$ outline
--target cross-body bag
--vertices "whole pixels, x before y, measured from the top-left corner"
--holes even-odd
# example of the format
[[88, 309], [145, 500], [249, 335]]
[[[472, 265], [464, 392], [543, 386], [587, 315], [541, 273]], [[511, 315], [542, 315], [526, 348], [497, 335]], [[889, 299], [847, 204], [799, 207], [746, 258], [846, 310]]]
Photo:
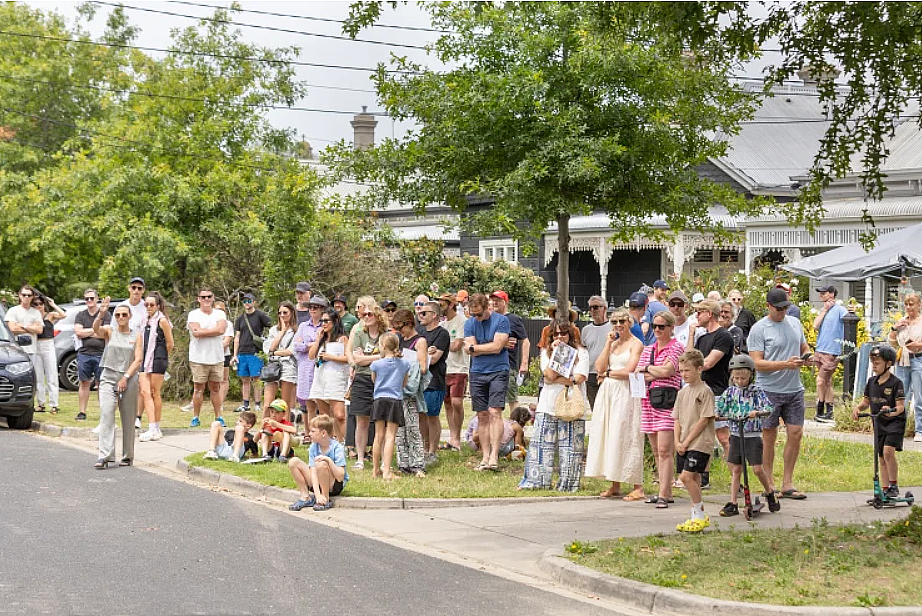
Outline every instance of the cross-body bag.
[[252, 339], [257, 348], [257, 349], [261, 349], [264, 343], [265, 338], [261, 336], [257, 336], [254, 332], [252, 327], [247, 317], [246, 313], [244, 313], [243, 317], [246, 323]]
[[[677, 397], [678, 389], [670, 387], [660, 386], [648, 388], [648, 397], [650, 404], [653, 408], [666, 410], [674, 408]], [[656, 347], [651, 350], [651, 365], [656, 366], [655, 362], [656, 354]]]
[[[272, 357], [262, 368], [260, 372], [260, 379], [264, 382], [277, 382], [281, 379], [282, 371], [282, 366], [281, 362], [283, 358], [278, 358]], [[294, 334], [293, 332], [289, 342], [283, 349], [288, 349], [293, 341]]]

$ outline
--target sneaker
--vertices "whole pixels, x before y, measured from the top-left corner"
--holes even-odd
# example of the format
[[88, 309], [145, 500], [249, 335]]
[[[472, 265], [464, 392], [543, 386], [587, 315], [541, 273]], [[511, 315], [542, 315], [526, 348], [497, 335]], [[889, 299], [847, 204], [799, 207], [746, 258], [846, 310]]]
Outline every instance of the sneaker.
[[830, 412], [821, 414], [817, 414], [815, 418], [816, 421], [822, 423], [834, 423], [834, 415]]
[[142, 422], [140, 417], [136, 417], [135, 422], [135, 429], [139, 431], [142, 427]]
[[228, 462], [235, 463], [239, 463], [240, 461], [241, 460], [237, 457], [233, 455], [231, 455], [227, 460]]
[[179, 408], [183, 412], [190, 412], [194, 411], [192, 402], [189, 403]]
[[734, 516], [739, 515], [739, 509], [737, 504], [728, 501], [718, 514], [722, 517], [730, 517]]
[[703, 490], [710, 489], [709, 472], [702, 472], [701, 475], [701, 484], [700, 489]]
[[262, 411], [261, 404], [257, 403], [255, 407], [254, 411], [257, 416], [258, 417], [262, 415]]
[[913, 439], [913, 442], [918, 443], [922, 443], [922, 433], [916, 433]]
[[899, 498], [900, 494], [899, 489], [897, 485], [891, 485], [884, 491], [886, 498]]
[[139, 440], [142, 442], [159, 441], [162, 437], [162, 432], [158, 430], [153, 430], [149, 429], [140, 435]]
[[299, 499], [289, 506], [290, 511], [300, 511], [305, 508], [313, 508], [316, 503], [316, 498], [312, 494], [306, 499]]
[[218, 417], [217, 416], [216, 421], [220, 423], [222, 427], [226, 427], [226, 424], [223, 418], [224, 417]]
[[775, 496], [774, 492], [768, 492], [763, 495], [766, 500], [768, 504], [769, 511], [773, 513], [780, 511], [781, 506], [776, 497]]
[[233, 412], [238, 413], [249, 410], [249, 407], [244, 405], [239, 405]]
[[437, 455], [433, 453], [426, 453], [424, 457], [424, 465], [429, 466], [436, 463], [438, 459]]
[[193, 417], [190, 423], [190, 427], [193, 428], [200, 427], [201, 423], [200, 422], [200, 418], [198, 417]]
[[277, 459], [279, 463], [286, 464], [287, 464], [289, 459], [288, 458], [287, 456], [279, 456]]
[[[207, 460], [216, 460], [219, 458], [214, 450], [210, 450], [204, 454], [203, 458]], [[143, 435], [142, 438], [143, 440]]]
[[76, 421], [83, 421], [87, 420], [87, 416], [85, 412], [79, 412], [76, 416]]

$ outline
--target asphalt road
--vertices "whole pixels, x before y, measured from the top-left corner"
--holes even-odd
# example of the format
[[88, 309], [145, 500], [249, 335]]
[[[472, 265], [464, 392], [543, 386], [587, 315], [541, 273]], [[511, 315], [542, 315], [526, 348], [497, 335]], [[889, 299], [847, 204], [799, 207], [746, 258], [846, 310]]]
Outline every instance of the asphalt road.
[[312, 522], [309, 513], [292, 514], [133, 468], [92, 469], [95, 456], [23, 433], [0, 429], [0, 588], [0, 613], [109, 614], [372, 614], [554, 614], [611, 614], [605, 609]]

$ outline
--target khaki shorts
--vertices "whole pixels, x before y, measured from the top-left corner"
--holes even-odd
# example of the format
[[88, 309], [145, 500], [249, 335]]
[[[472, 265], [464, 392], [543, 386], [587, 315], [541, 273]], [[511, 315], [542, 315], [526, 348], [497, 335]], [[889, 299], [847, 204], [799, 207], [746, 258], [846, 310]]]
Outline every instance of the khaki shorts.
[[194, 383], [218, 382], [222, 382], [224, 377], [224, 367], [223, 362], [214, 364], [205, 364], [190, 362], [190, 367], [192, 375], [192, 379]]
[[819, 372], [819, 376], [823, 377], [827, 382], [830, 380], [838, 365], [838, 356], [821, 352], [816, 352], [814, 355], [814, 360]]

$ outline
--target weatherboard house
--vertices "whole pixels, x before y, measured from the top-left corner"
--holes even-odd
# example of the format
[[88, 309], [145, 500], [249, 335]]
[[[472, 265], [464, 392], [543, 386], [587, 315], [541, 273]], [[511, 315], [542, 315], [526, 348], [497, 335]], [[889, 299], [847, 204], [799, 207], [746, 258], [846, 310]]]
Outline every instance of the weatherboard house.
[[[711, 219], [727, 229], [738, 231], [738, 239], [729, 242], [695, 231], [682, 231], [663, 241], [638, 236], [628, 241], [614, 241], [607, 214], [599, 213], [570, 219], [570, 294], [576, 306], [586, 306], [591, 295], [599, 294], [618, 305], [642, 283], [719, 268], [747, 272], [758, 263], [785, 264], [857, 241], [869, 229], [863, 217], [864, 210], [873, 217], [877, 233], [882, 234], [922, 222], [922, 132], [914, 121], [900, 123], [887, 145], [890, 155], [881, 170], [886, 174], [887, 193], [880, 201], [868, 200], [861, 184], [858, 169], [835, 181], [823, 192], [825, 215], [814, 233], [788, 223], [783, 204], [795, 202], [828, 124], [814, 83], [792, 83], [774, 88], [771, 96], [765, 97], [753, 120], [743, 124], [738, 135], [724, 136], [730, 144], [725, 156], [708, 160], [697, 172], [717, 182], [724, 183], [748, 197], [769, 196], [780, 204], [775, 213], [746, 218], [731, 216], [719, 204], [711, 208]], [[427, 239], [442, 241], [446, 256], [474, 255], [485, 261], [505, 260], [532, 269], [544, 279], [552, 295], [556, 289], [558, 246], [556, 225], [551, 224], [538, 242], [537, 253], [525, 256], [513, 238], [474, 236], [457, 228], [461, 214], [447, 207], [432, 207], [421, 217], [409, 206], [394, 203], [376, 213], [381, 224], [388, 225], [399, 240]], [[840, 297], [886, 298], [898, 279], [878, 278], [860, 283], [828, 281], [840, 287]], [[356, 143], [368, 148], [375, 141], [367, 112], [355, 117]], [[486, 196], [469, 198], [467, 207], [472, 213], [492, 206], [492, 200]], [[652, 217], [653, 228], [669, 229], [664, 218]], [[332, 189], [346, 192], [362, 189], [345, 183]], [[884, 305], [878, 301], [870, 310], [879, 317]]]

